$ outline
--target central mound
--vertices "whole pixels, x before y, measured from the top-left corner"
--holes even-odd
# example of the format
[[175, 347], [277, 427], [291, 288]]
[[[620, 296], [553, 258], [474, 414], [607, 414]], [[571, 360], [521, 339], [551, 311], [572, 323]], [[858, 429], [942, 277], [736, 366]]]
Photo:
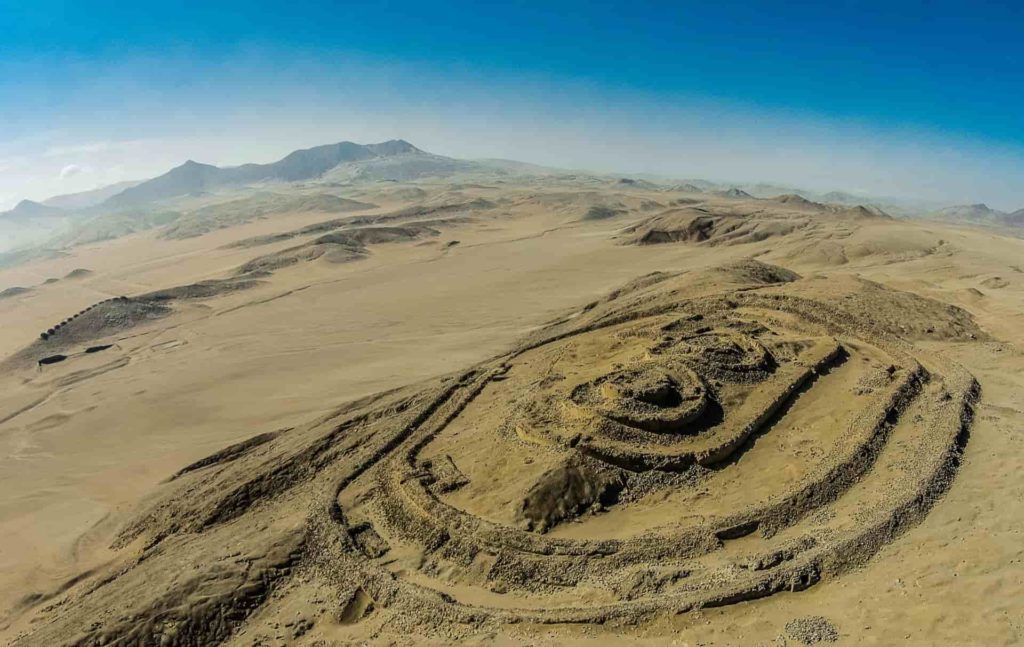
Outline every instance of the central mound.
[[[513, 429], [518, 440], [570, 450], [630, 470], [684, 471], [697, 463], [705, 465], [722, 459], [757, 428], [784, 399], [818, 370], [836, 360], [843, 351], [835, 340], [801, 331], [772, 330], [729, 312], [710, 312], [705, 315], [669, 315], [628, 322], [566, 338], [522, 354], [509, 369], [515, 373], [516, 387], [511, 390], [527, 394], [496, 405], [492, 412], [508, 406], [507, 420], [497, 427]], [[530, 375], [546, 364], [545, 376], [531, 384], [518, 384], [520, 375]], [[778, 348], [774, 355], [754, 335], [772, 337], [768, 343]]]
[[693, 372], [682, 369], [670, 371], [653, 364], [626, 369], [621, 369], [574, 388], [568, 399], [579, 412], [592, 412], [623, 425], [655, 432], [677, 433], [683, 430], [685, 425], [698, 419], [707, 408], [706, 390], [701, 381]]
[[[81, 641], [152, 639], [158, 621], [202, 642], [225, 637], [258, 609], [261, 622], [283, 617], [304, 600], [338, 600], [331, 614], [334, 628], [365, 624], [450, 638], [502, 624], [640, 622], [660, 614], [728, 604], [806, 587], [861, 563], [928, 512], [947, 488], [958, 467], [977, 386], [970, 374], [943, 357], [922, 351], [863, 313], [916, 310], [939, 321], [953, 317], [969, 336], [980, 332], [949, 307], [853, 279], [832, 286], [836, 299], [818, 300], [805, 281], [780, 268], [752, 262], [696, 275], [650, 275], [527, 339], [514, 351], [442, 380], [365, 399], [301, 428], [260, 436], [181, 471], [122, 532], [119, 546], [141, 540], [147, 547], [138, 564], [63, 607], [59, 620], [38, 629], [34, 638], [58, 637], [102, 608], [131, 607], [123, 618], [109, 618], [80, 636]], [[181, 600], [203, 600], [197, 612]], [[191, 579], [178, 578], [185, 562]]]

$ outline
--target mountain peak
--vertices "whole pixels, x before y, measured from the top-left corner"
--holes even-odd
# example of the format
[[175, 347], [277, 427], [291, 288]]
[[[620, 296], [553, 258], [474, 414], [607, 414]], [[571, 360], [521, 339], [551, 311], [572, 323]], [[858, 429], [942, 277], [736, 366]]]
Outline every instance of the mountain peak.
[[378, 155], [385, 156], [414, 153], [423, 153], [425, 152], [403, 139], [387, 140], [381, 143], [368, 145], [367, 147], [375, 151]]
[[995, 225], [1006, 224], [1015, 225], [1022, 219], [1014, 215], [992, 209], [983, 203], [956, 205], [939, 210], [930, 215], [941, 220], [987, 225]]
[[197, 172], [208, 169], [216, 169], [217, 167], [209, 164], [201, 163], [190, 159], [177, 167], [168, 172], [183, 170], [191, 172]]
[[975, 204], [957, 205], [940, 210], [940, 213], [950, 215], [966, 216], [968, 215], [978, 217], [976, 216], [998, 215], [1002, 213], [992, 209], [983, 203], [973, 203]]
[[63, 215], [64, 211], [56, 207], [47, 206], [43, 204], [30, 200], [26, 199], [21, 201], [11, 210], [6, 212], [0, 213], [0, 217], [12, 219], [29, 219], [45, 217], [54, 217]]
[[407, 154], [426, 154], [405, 140], [397, 139], [374, 144], [362, 145], [347, 141], [293, 151], [278, 161], [268, 164], [246, 164], [234, 167], [218, 167], [190, 160], [160, 176], [134, 186], [108, 199], [105, 204], [115, 207], [134, 206], [150, 202], [215, 190], [221, 187], [243, 185], [269, 181], [294, 182], [317, 178], [340, 164]]
[[723, 197], [747, 199], [754, 197], [738, 187], [732, 187], [725, 190], [717, 191], [716, 194]]
[[787, 193], [771, 198], [775, 201], [783, 204], [802, 205], [815, 205], [817, 204], [796, 193]]

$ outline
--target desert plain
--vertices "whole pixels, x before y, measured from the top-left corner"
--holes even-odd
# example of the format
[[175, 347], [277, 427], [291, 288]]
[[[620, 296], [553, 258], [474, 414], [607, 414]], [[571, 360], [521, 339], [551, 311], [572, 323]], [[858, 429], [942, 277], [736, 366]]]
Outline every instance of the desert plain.
[[0, 590], [0, 640], [15, 645], [342, 644], [1011, 645], [1024, 641], [1024, 246], [1014, 229], [896, 217], [878, 208], [740, 191], [494, 164], [454, 164], [405, 149], [347, 163], [300, 182], [237, 183], [230, 189], [163, 199], [184, 216], [75, 240], [0, 270]]

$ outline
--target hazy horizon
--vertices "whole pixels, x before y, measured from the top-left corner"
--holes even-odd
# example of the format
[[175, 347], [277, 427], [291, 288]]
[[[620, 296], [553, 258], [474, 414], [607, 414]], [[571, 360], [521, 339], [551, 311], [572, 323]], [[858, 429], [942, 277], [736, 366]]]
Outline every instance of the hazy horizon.
[[[982, 202], [1004, 211], [1024, 208], [1022, 125], [1010, 71], [1019, 61], [1009, 29], [1019, 10], [978, 17], [963, 9], [933, 12], [931, 30], [890, 44], [894, 22], [908, 16], [876, 11], [854, 18], [822, 8], [802, 10], [804, 38], [793, 40], [786, 9], [758, 13], [750, 6], [725, 10], [593, 8], [519, 11], [488, 10], [471, 17], [451, 6], [431, 11], [403, 5], [388, 11], [321, 5], [288, 17], [265, 6], [146, 10], [96, 6], [87, 11], [55, 2], [9, 9], [10, 23], [0, 54], [0, 207], [157, 175], [189, 159], [222, 166], [274, 160], [296, 149], [344, 140], [366, 143], [402, 137], [429, 152], [460, 158], [503, 158], [562, 168], [785, 185], [954, 204]], [[957, 52], [938, 49], [958, 21], [966, 21]], [[984, 41], [987, 55], [965, 50]]]

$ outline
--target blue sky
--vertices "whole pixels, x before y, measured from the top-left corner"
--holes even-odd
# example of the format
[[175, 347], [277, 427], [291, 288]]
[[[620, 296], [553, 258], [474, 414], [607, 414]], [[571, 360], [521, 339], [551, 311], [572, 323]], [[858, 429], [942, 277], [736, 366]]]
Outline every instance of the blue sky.
[[508, 157], [557, 165], [742, 181], [763, 180], [801, 186], [957, 202], [985, 201], [1005, 209], [1024, 208], [1024, 3], [958, 2], [617, 3], [267, 2], [65, 2], [0, 0], [0, 204], [154, 174], [189, 158], [223, 164], [273, 159], [297, 147], [345, 139], [360, 141], [402, 137], [434, 152], [462, 156]]

